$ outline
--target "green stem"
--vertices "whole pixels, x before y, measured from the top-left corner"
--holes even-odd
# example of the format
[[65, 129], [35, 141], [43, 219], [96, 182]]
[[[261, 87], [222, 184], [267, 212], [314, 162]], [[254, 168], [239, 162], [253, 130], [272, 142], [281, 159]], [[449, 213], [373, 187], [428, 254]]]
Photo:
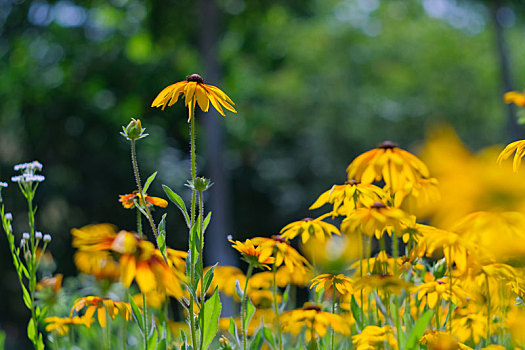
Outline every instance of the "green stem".
[[[191, 169], [192, 183], [195, 183], [196, 175], [196, 167], [195, 144], [195, 128], [194, 107], [189, 109], [190, 127], [190, 145], [191, 165]], [[195, 333], [195, 329], [194, 300], [193, 296], [190, 296], [190, 300], [189, 313], [191, 330], [192, 338], [193, 349], [197, 349], [197, 339]], [[196, 198], [196, 191], [193, 187], [192, 192], [191, 211], [190, 224], [190, 231], [193, 226], [195, 222]], [[193, 263], [190, 267], [190, 282], [194, 286], [195, 272], [195, 266]], [[195, 263], [195, 256], [191, 258]], [[190, 102], [192, 107], [194, 105]]]
[[137, 207], [137, 231], [139, 235], [140, 238], [143, 239], [143, 235], [142, 222], [141, 217], [142, 219], [142, 215], [139, 209]]
[[[448, 265], [449, 275], [449, 307], [447, 315], [447, 319], [449, 334], [452, 334], [452, 311], [453, 305], [452, 300], [453, 286], [452, 265], [452, 261], [450, 261]], [[449, 256], [452, 257], [452, 249], [453, 248], [449, 247]]]
[[277, 329], [279, 344], [279, 350], [283, 350], [283, 346], [282, 337], [281, 327], [279, 317], [279, 310], [277, 300], [277, 289], [276, 278], [277, 268], [274, 263], [272, 270], [273, 270], [273, 300], [275, 316], [277, 321]]
[[[200, 236], [199, 256], [200, 258], [200, 271], [204, 272], [203, 253], [204, 240], [203, 223], [204, 208], [203, 197], [203, 192], [199, 190], [198, 196], [199, 194], [199, 223], [198, 221]], [[201, 287], [201, 308], [200, 312], [204, 315], [205, 301], [205, 296], [206, 292], [204, 288], [204, 273], [201, 273], [200, 283]], [[202, 350], [203, 344], [203, 339], [204, 333], [201, 329], [200, 336], [200, 349]]]
[[487, 274], [485, 274], [486, 282], [487, 305], [487, 329], [486, 342], [486, 346], [487, 346], [492, 342], [490, 341], [491, 335], [490, 327], [491, 323], [491, 303], [490, 290], [489, 279]]
[[144, 293], [142, 293], [143, 305], [143, 318], [144, 330], [143, 335], [144, 345], [144, 349], [147, 350], [148, 342], [148, 341], [147, 337], [149, 333], [148, 330], [147, 311], [147, 308], [146, 297]]
[[[394, 309], [395, 317], [396, 331], [397, 341], [400, 347], [401, 345], [401, 319], [399, 311], [399, 301], [397, 296], [393, 292], [394, 302]], [[397, 236], [393, 233], [392, 238], [394, 265], [394, 275], [397, 279], [398, 275], [398, 268], [397, 264], [398, 256], [398, 240]]]
[[[158, 240], [158, 232], [156, 227], [150, 210], [145, 200], [143, 190], [141, 183], [140, 175], [138, 165], [136, 154], [135, 140], [133, 138], [130, 142], [131, 144], [131, 152], [132, 164], [135, 178], [138, 189], [140, 195], [139, 200], [139, 204], [143, 207], [146, 212], [148, 220], [151, 226], [153, 232], [155, 236], [156, 240]], [[164, 257], [165, 261], [166, 259], [165, 255]]]
[[246, 320], [245, 322], [246, 314], [247, 292], [248, 282], [250, 277], [251, 277], [253, 270], [253, 266], [250, 262], [248, 269], [244, 288], [243, 293], [241, 309], [241, 327], [243, 343], [243, 349], [246, 350], [247, 346], [247, 332], [246, 328], [248, 325], [247, 323], [245, 328], [245, 326]]
[[[332, 292], [332, 314], [334, 314], [335, 316], [336, 310], [336, 286], [335, 277], [333, 281]], [[331, 338], [331, 349], [334, 350], [335, 346], [335, 332], [333, 328], [332, 327]]]

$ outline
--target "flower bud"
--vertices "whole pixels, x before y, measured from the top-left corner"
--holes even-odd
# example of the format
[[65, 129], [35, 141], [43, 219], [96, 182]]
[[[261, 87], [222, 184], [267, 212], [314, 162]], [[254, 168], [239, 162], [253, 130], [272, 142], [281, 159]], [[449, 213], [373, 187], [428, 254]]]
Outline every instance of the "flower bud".
[[26, 241], [23, 237], [20, 242], [20, 245], [21, 247], [25, 245]]
[[47, 243], [51, 241], [51, 235], [47, 234], [46, 233], [43, 237], [43, 241]]
[[123, 125], [123, 132], [121, 132], [121, 136], [122, 135], [127, 139], [131, 141], [132, 140], [137, 140], [145, 137], [149, 135], [144, 133], [146, 128], [142, 128], [141, 121], [136, 119], [132, 118], [131, 122], [125, 127]]
[[23, 236], [22, 234], [23, 239], [28, 240], [30, 239], [30, 234], [26, 232], [27, 233], [23, 233]]
[[38, 231], [35, 233], [35, 238], [38, 239], [42, 239], [42, 232]]
[[5, 219], [9, 221], [12, 221], [13, 217], [12, 218], [12, 213], [6, 213], [5, 215]]
[[209, 189], [213, 184], [210, 179], [209, 179], [202, 177], [199, 177], [195, 178], [195, 181], [188, 180], [186, 186], [199, 192], [203, 192]]

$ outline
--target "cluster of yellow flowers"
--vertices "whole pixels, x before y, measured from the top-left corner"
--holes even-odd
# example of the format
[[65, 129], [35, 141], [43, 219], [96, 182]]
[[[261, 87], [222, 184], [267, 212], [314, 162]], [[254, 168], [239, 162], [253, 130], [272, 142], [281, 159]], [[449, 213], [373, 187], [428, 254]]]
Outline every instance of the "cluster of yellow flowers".
[[[317, 217], [304, 219], [287, 224], [277, 235], [230, 242], [248, 265], [247, 273], [234, 266], [213, 266], [202, 270], [200, 278], [194, 279], [195, 270], [186, 268], [186, 253], [167, 248], [164, 253], [147, 240], [132, 232], [118, 231], [110, 224], [91, 225], [72, 230], [73, 246], [78, 249], [75, 259], [79, 271], [129, 287], [135, 282], [152, 307], [159, 308], [171, 297], [181, 301], [193, 322], [190, 309], [203, 309], [216, 290], [242, 304], [238, 317], [219, 319], [221, 338], [217, 345], [223, 349], [246, 348], [251, 337], [251, 348], [374, 349], [494, 349], [525, 347], [524, 331], [525, 311], [522, 305], [525, 294], [525, 247], [515, 243], [525, 240], [525, 182], [505, 164], [497, 166], [495, 150], [488, 150], [476, 156], [469, 153], [453, 133], [445, 129], [432, 137], [422, 152], [422, 159], [388, 141], [356, 157], [346, 169], [347, 182], [333, 186], [318, 197], [311, 206], [310, 210], [329, 209]], [[76, 300], [68, 318], [48, 317], [47, 329], [63, 336], [71, 325], [91, 325], [95, 311], [101, 328], [106, 326], [106, 316], [131, 319], [131, 306], [142, 303], [139, 297], [130, 304], [96, 296], [89, 296]], [[176, 102], [180, 95], [184, 94], [192, 123], [196, 103], [206, 112], [210, 103], [223, 114], [221, 105], [234, 112], [233, 103], [220, 89], [204, 84], [200, 76], [192, 75], [185, 81], [167, 87], [153, 102], [153, 106], [163, 108]], [[125, 208], [158, 206], [165, 207], [168, 203], [160, 198], [146, 196], [145, 190], [121, 196], [120, 201]], [[525, 140], [512, 143], [499, 155], [498, 162], [508, 159], [515, 151], [513, 170], [517, 171], [525, 151]], [[525, 106], [525, 95], [513, 92], [505, 96], [506, 101]], [[195, 281], [195, 288], [187, 283], [192, 277]], [[300, 299], [308, 301], [296, 309]]]

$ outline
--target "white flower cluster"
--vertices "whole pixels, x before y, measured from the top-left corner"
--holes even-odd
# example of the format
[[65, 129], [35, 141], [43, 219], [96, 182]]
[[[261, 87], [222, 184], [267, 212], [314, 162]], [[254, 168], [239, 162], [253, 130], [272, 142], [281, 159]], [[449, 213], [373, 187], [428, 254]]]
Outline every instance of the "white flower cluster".
[[17, 171], [31, 172], [32, 173], [36, 170], [41, 171], [43, 167], [43, 165], [39, 162], [35, 160], [35, 161], [27, 163], [18, 164], [14, 166], [14, 170]]
[[24, 173], [24, 174], [12, 177], [11, 180], [14, 182], [26, 183], [33, 182], [41, 182], [45, 180], [45, 177], [42, 175], [37, 175], [29, 173]]
[[5, 214], [5, 219], [9, 221], [12, 221], [13, 218], [12, 213], [9, 212]]
[[4, 187], [4, 188], [8, 187], [8, 184], [4, 182], [0, 182], [0, 187]]

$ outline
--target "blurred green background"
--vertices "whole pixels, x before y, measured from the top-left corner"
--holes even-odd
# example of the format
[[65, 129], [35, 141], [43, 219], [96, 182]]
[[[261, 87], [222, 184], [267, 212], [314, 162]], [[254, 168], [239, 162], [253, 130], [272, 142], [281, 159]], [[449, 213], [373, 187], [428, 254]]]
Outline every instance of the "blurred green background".
[[[189, 142], [186, 110], [182, 102], [163, 111], [148, 107], [161, 88], [199, 72], [208, 83], [220, 86], [235, 102], [238, 113], [222, 117], [215, 113], [198, 113], [198, 171], [215, 181], [207, 204], [214, 214], [207, 240], [207, 263], [236, 264], [236, 256], [226, 243], [228, 233], [235, 238], [275, 234], [289, 222], [309, 216], [307, 208], [322, 191], [345, 180], [345, 168], [356, 155], [388, 139], [415, 153], [430, 127], [449, 122], [472, 149], [522, 137], [512, 107], [502, 104], [503, 91], [525, 88], [525, 5], [520, 1], [390, 0], [207, 0], [187, 1], [133, 0], [87, 1], [0, 0], [0, 180], [7, 181], [14, 175], [12, 165], [36, 159], [43, 163], [46, 180], [38, 190], [38, 229], [54, 236], [50, 248], [58, 263], [58, 272], [75, 275], [69, 229], [97, 222], [111, 222], [123, 229], [135, 229], [135, 213], [122, 208], [117, 196], [134, 190], [128, 144], [118, 133], [131, 117], [140, 118], [151, 136], [138, 142], [138, 156], [143, 179], [156, 170], [160, 171], [148, 194], [162, 196], [161, 183], [167, 184], [189, 200], [189, 191], [182, 185], [189, 176]], [[0, 237], [0, 329], [6, 330], [8, 344], [15, 349], [24, 346], [27, 317], [5, 239]], [[16, 185], [4, 190], [6, 210], [14, 213], [15, 232], [27, 231], [25, 206]], [[176, 207], [168, 207], [168, 244], [186, 250], [186, 229]]]

